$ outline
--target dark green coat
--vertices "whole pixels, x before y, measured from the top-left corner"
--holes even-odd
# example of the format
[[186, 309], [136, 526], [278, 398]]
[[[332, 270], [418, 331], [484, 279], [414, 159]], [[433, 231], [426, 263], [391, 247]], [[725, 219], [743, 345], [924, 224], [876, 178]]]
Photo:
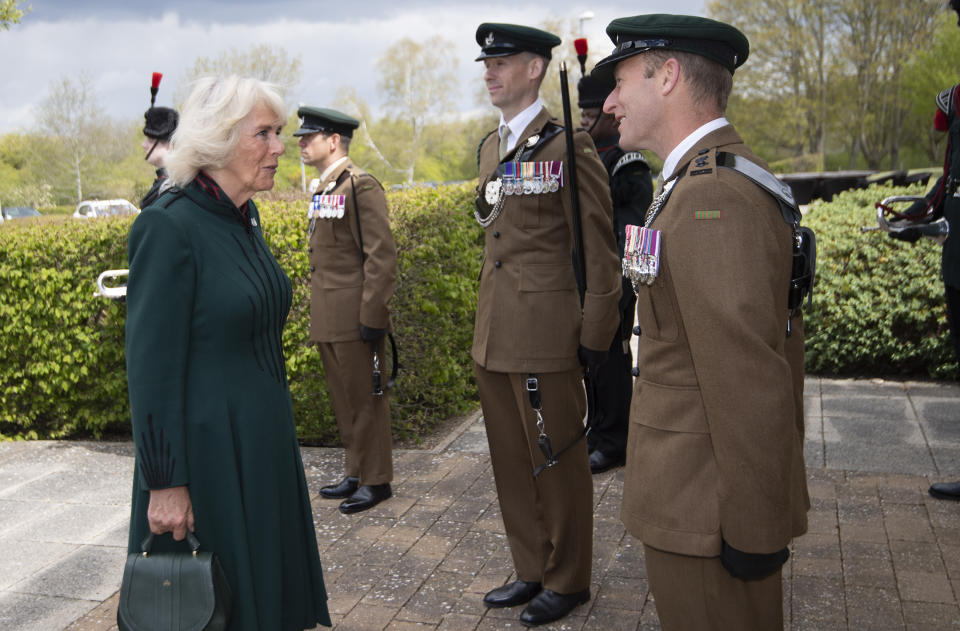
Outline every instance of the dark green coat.
[[[281, 333], [291, 302], [291, 283], [265, 245], [255, 204], [248, 202], [246, 222], [232, 203], [217, 201], [193, 183], [183, 192], [174, 191], [140, 214], [131, 229], [128, 254], [130, 271], [127, 294], [126, 357], [134, 439], [137, 449], [128, 550], [136, 551], [147, 532], [148, 489], [187, 485], [193, 505], [197, 535], [204, 548], [217, 552], [232, 589], [234, 606], [230, 630], [297, 630], [330, 623], [306, 482], [298, 446], [281, 345]], [[155, 550], [169, 549], [174, 545], [169, 534], [155, 542]]]

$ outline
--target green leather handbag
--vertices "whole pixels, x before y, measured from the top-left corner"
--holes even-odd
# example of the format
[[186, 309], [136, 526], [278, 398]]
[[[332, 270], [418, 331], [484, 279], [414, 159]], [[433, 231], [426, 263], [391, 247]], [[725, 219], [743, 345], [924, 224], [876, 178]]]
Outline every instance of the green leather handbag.
[[224, 631], [229, 621], [232, 609], [232, 597], [228, 583], [217, 558], [212, 552], [200, 551], [200, 541], [189, 531], [187, 537], [191, 552], [150, 554], [154, 535], [149, 533], [141, 545], [141, 552], [128, 554], [121, 586], [117, 620], [120, 631]]

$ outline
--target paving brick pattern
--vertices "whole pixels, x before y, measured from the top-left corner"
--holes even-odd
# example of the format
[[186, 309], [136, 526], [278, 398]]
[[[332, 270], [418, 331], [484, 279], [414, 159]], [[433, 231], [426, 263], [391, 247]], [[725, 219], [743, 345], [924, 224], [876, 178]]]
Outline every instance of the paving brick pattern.
[[[935, 500], [925, 493], [931, 481], [960, 479], [960, 388], [951, 385], [807, 378], [807, 458], [811, 504], [809, 532], [795, 541], [784, 574], [785, 627], [796, 631], [960, 629], [960, 503]], [[465, 420], [432, 450], [398, 450], [395, 454], [395, 497], [363, 514], [342, 516], [335, 501], [311, 498], [335, 630], [522, 630], [518, 617], [522, 607], [487, 610], [480, 601], [486, 591], [515, 578], [499, 512], [481, 418], [477, 414]], [[124, 557], [132, 451], [129, 444], [43, 442], [26, 444], [0, 444], [0, 629], [95, 631], [115, 630], [117, 592]], [[592, 600], [561, 621], [541, 628], [561, 630], [651, 630], [660, 629], [645, 574], [642, 546], [626, 532], [618, 519], [623, 473], [617, 470], [594, 476], [595, 525]], [[342, 450], [303, 448], [303, 458], [311, 491], [338, 479], [342, 466]]]

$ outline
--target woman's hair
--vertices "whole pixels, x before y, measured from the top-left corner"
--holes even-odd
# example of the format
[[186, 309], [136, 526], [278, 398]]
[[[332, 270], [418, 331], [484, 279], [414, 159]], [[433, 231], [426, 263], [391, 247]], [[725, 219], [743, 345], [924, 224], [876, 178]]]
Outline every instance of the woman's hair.
[[218, 169], [224, 167], [232, 158], [240, 138], [238, 125], [257, 105], [262, 104], [275, 113], [278, 127], [286, 122], [285, 106], [282, 98], [274, 85], [257, 79], [233, 75], [225, 78], [205, 77], [194, 82], [191, 93], [181, 111], [178, 125], [171, 142], [171, 149], [164, 162], [172, 185], [183, 187], [193, 180], [201, 169]]

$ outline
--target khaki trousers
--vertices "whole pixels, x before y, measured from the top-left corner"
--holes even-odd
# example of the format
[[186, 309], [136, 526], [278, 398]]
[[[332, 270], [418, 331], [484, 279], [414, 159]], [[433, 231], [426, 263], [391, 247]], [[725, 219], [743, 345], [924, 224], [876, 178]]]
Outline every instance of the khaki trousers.
[[644, 545], [647, 575], [663, 631], [782, 631], [783, 625], [781, 571], [763, 579], [746, 581], [732, 577], [723, 567], [719, 557], [695, 557], [666, 552]]
[[[341, 441], [345, 449], [345, 471], [347, 476], [358, 477], [360, 485], [374, 485], [392, 482], [393, 477], [392, 460], [392, 442], [388, 393], [378, 396], [372, 395], [372, 354], [369, 343], [361, 341], [318, 343], [321, 354], [328, 388], [333, 405]], [[381, 358], [381, 368], [384, 387], [389, 374], [389, 366], [384, 366]], [[379, 348], [380, 357], [384, 359], [384, 340], [380, 339]]]
[[[501, 513], [519, 581], [539, 581], [546, 588], [565, 595], [590, 588], [593, 524], [593, 493], [585, 440], [581, 437], [561, 456], [557, 465], [544, 470], [537, 478], [532, 477], [534, 469], [545, 461], [537, 441], [539, 432], [526, 388], [527, 374], [491, 372], [475, 364], [475, 374], [477, 379]], [[582, 430], [586, 404], [580, 369], [538, 374], [546, 432], [556, 453], [575, 440]]]

